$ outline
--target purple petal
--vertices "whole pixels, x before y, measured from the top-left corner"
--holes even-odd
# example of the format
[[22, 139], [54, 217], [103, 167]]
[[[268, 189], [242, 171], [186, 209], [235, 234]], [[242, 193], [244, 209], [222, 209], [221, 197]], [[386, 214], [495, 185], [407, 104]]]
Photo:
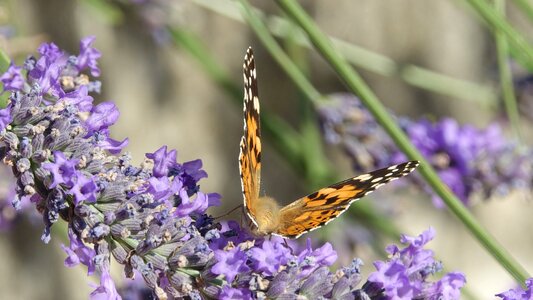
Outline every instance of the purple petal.
[[53, 179], [48, 188], [55, 188], [59, 184], [73, 185], [73, 178], [76, 174], [76, 164], [80, 161], [77, 159], [67, 159], [61, 151], [54, 151], [54, 163], [44, 163], [43, 168], [51, 172], [52, 178]]
[[86, 85], [82, 85], [77, 89], [64, 95], [60, 100], [76, 106], [81, 112], [87, 112], [92, 110], [93, 97], [88, 94], [88, 89]]
[[86, 176], [79, 172], [76, 177], [76, 181], [72, 188], [67, 193], [74, 196], [74, 204], [77, 205], [82, 201], [91, 202], [96, 202], [96, 196], [98, 189], [96, 184], [92, 178]]
[[120, 114], [115, 104], [111, 102], [103, 102], [92, 108], [89, 118], [85, 122], [85, 124], [88, 129], [90, 135], [94, 132], [102, 130], [107, 128], [115, 123], [118, 119]]
[[24, 87], [24, 83], [25, 81], [23, 77], [21, 72], [22, 68], [11, 64], [7, 71], [0, 77], [0, 81], [2, 82], [4, 86], [3, 89], [7, 91], [16, 91], [20, 90]]
[[122, 299], [117, 290], [114, 282], [112, 279], [108, 269], [103, 269], [101, 275], [100, 280], [100, 284], [90, 295], [90, 300], [118, 300]]
[[177, 164], [176, 161], [177, 154], [176, 150], [172, 150], [169, 152], [167, 152], [167, 146], [163, 146], [157, 150], [153, 153], [146, 153], [146, 157], [154, 161], [153, 175], [157, 177], [165, 176], [169, 173], [169, 168], [174, 166]]
[[12, 106], [11, 102], [8, 106], [2, 109], [0, 109], [0, 131], [6, 128], [13, 120], [13, 118], [11, 114]]
[[96, 77], [100, 75], [100, 71], [98, 67], [97, 62], [98, 58], [100, 58], [101, 54], [96, 48], [91, 47], [95, 39], [95, 36], [90, 36], [81, 40], [80, 45], [80, 53], [77, 58], [77, 67], [79, 71], [81, 71], [88, 67], [91, 71], [91, 75], [96, 76]]
[[61, 245], [62, 249], [66, 252], [68, 256], [65, 260], [64, 264], [68, 267], [72, 267], [77, 265], [80, 263], [88, 267], [88, 275], [93, 275], [95, 268], [93, 257], [94, 258], [96, 254], [92, 248], [85, 246], [85, 245], [78, 236], [75, 235], [73, 231], [69, 227], [69, 232], [68, 234], [70, 242], [70, 246]]

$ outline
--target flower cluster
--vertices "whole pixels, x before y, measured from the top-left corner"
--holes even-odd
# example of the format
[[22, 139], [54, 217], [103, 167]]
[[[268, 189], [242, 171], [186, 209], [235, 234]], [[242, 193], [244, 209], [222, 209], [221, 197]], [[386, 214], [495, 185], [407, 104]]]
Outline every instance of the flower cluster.
[[390, 255], [391, 258], [386, 262], [380, 261], [373, 262], [377, 271], [369, 275], [367, 288], [371, 290], [384, 290], [384, 294], [393, 299], [460, 299], [460, 288], [465, 284], [466, 280], [464, 274], [457, 272], [446, 273], [441, 279], [435, 282], [430, 282], [426, 281], [428, 276], [440, 271], [442, 267], [440, 263], [434, 260], [433, 255], [433, 251], [428, 249], [422, 249], [426, 244], [433, 239], [435, 234], [434, 230], [431, 228], [417, 237], [402, 236], [401, 242], [407, 245], [402, 250], [395, 245], [388, 246], [386, 250]]
[[441, 270], [441, 264], [433, 259], [433, 251], [422, 248], [434, 237], [434, 229], [429, 229], [417, 237], [403, 236], [401, 241], [406, 246], [401, 249], [395, 245], [388, 246], [387, 251], [392, 257], [387, 261], [378, 261], [374, 263], [377, 271], [371, 274], [361, 288], [357, 288], [362, 279], [359, 268], [363, 261], [355, 259], [350, 266], [342, 268], [332, 274], [326, 267], [331, 265], [337, 258], [336, 254], [328, 243], [314, 250], [311, 248], [309, 239], [306, 247], [292, 254], [297, 249], [281, 243], [279, 239], [264, 240], [256, 242], [254, 247], [247, 238], [242, 239], [237, 237], [245, 234], [239, 232], [238, 226], [233, 223], [232, 229], [224, 232], [233, 232], [233, 240], [222, 249], [215, 249], [216, 264], [212, 268], [212, 273], [224, 275], [225, 283], [220, 294], [223, 299], [274, 299], [309, 299], [313, 298], [334, 299], [412, 299], [459, 299], [460, 289], [466, 282], [463, 273], [455, 272], [446, 274], [439, 280], [435, 282], [428, 281], [429, 276]]
[[[202, 238], [197, 220], [202, 218], [207, 207], [217, 203], [219, 195], [200, 193], [197, 182], [207, 174], [201, 169], [201, 161], [197, 160], [181, 164], [176, 162], [176, 151], [163, 147], [147, 156], [146, 161], [139, 167], [131, 165], [129, 154], [119, 154], [128, 141], [117, 141], [109, 137], [109, 127], [117, 121], [119, 114], [114, 103], [106, 102], [95, 105], [89, 93], [99, 91], [100, 83], [89, 78], [100, 74], [97, 64], [100, 53], [91, 46], [94, 37], [81, 40], [79, 56], [70, 56], [53, 44], [43, 44], [39, 49], [39, 57], [29, 57], [22, 68], [12, 65], [0, 79], [4, 85], [4, 90], [12, 92], [7, 107], [0, 111], [0, 158], [11, 167], [17, 180], [13, 205], [16, 209], [23, 203], [33, 203], [41, 214], [45, 227], [42, 240], [47, 243], [50, 239], [50, 227], [61, 218], [68, 223], [70, 245], [62, 247], [69, 254], [64, 264], [71, 266], [81, 263], [87, 266], [89, 275], [98, 270], [102, 281], [92, 294], [95, 298], [105, 294], [109, 299], [119, 298], [109, 272], [110, 255], [125, 266], [125, 275], [131, 278], [136, 270], [156, 294], [161, 295], [172, 290], [181, 252], [192, 245], [194, 250], [207, 244]], [[188, 262], [181, 263], [180, 268], [190, 267]], [[210, 222], [202, 222], [206, 226], [211, 226]]]
[[120, 154], [128, 140], [116, 141], [110, 137], [109, 130], [119, 117], [116, 106], [109, 102], [94, 104], [90, 92], [98, 92], [100, 83], [91, 78], [99, 75], [97, 59], [101, 54], [91, 46], [94, 38], [82, 39], [79, 56], [70, 56], [51, 43], [40, 46], [38, 57], [29, 57], [22, 68], [12, 65], [0, 79], [4, 85], [4, 90], [12, 92], [7, 107], [0, 110], [0, 159], [11, 168], [16, 178], [14, 207], [33, 204], [40, 213], [45, 226], [42, 241], [49, 242], [51, 225], [61, 220], [67, 221], [70, 244], [62, 246], [67, 255], [65, 266], [86, 265], [89, 274], [100, 273], [100, 283], [91, 294], [92, 299], [121, 299], [110, 273], [111, 256], [123, 266], [126, 278], [141, 278], [147, 288], [139, 288], [138, 282], [121, 291], [126, 295], [145, 295], [149, 292], [158, 299], [180, 298], [201, 299], [296, 299], [301, 297], [332, 299], [381, 299], [386, 296], [399, 295], [399, 286], [410, 285], [409, 295], [456, 296], [465, 279], [462, 275], [452, 272], [436, 283], [427, 282], [427, 276], [439, 270], [430, 252], [421, 248], [433, 237], [432, 231], [417, 238], [402, 238], [408, 245], [405, 249], [389, 248], [393, 260], [375, 263], [377, 270], [361, 288], [360, 260], [354, 260], [350, 266], [331, 272], [329, 268], [338, 256], [329, 243], [317, 248], [311, 247], [310, 241], [302, 248], [277, 238], [265, 239], [252, 236], [235, 222], [217, 224], [205, 212], [207, 208], [218, 203], [220, 195], [200, 192], [198, 181], [206, 176], [200, 160], [178, 163], [176, 151], [163, 146], [147, 156], [140, 166], [132, 166], [130, 154]]
[[[414, 121], [406, 118], [400, 118], [399, 122], [406, 134], [426, 159], [436, 170], [440, 177], [466, 205], [473, 195], [480, 195], [486, 198], [496, 195], [505, 194], [513, 189], [530, 187], [533, 182], [533, 150], [518, 147], [504, 137], [499, 126], [495, 123], [484, 129], [478, 129], [468, 125], [459, 125], [455, 120], [447, 118], [434, 122], [424, 119]], [[335, 144], [341, 144], [346, 153], [352, 160], [355, 169], [360, 172], [383, 167], [406, 160], [403, 153], [399, 152], [393, 143], [357, 98], [349, 95], [331, 95], [331, 101], [318, 108], [318, 113], [326, 141]], [[434, 203], [438, 208], [443, 205], [439, 197], [433, 196]], [[416, 181], [426, 189], [430, 190], [420, 181]]]

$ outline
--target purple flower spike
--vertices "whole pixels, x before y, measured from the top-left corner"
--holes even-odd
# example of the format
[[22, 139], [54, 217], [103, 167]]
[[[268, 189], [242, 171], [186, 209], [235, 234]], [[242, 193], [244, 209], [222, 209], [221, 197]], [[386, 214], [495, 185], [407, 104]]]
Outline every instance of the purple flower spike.
[[80, 45], [80, 53], [77, 58], [77, 67], [80, 72], [84, 70], [87, 66], [91, 71], [91, 75], [98, 77], [100, 74], [100, 69], [98, 68], [97, 61], [101, 56], [101, 52], [91, 46], [94, 41], [95, 41], [96, 37], [95, 36], [91, 36], [85, 38], [81, 40]]
[[25, 82], [21, 72], [22, 68], [11, 64], [7, 71], [0, 77], [0, 81], [3, 83], [4, 87], [4, 91], [17, 91], [21, 90], [24, 86]]

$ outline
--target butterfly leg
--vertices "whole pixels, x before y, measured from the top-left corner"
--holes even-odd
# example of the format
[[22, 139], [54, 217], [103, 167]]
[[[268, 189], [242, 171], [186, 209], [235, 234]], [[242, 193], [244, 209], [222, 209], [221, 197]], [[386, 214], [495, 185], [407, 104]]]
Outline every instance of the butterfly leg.
[[294, 251], [293, 250], [290, 246], [287, 241], [288, 240], [284, 238], [283, 241], [284, 244], [286, 248], [288, 248], [290, 251], [291, 255], [294, 255]]

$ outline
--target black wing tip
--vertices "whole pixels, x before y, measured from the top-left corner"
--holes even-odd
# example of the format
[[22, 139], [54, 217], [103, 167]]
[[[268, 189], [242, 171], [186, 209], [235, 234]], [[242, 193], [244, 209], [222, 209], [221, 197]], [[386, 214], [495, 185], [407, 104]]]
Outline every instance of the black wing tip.
[[246, 66], [252, 65], [253, 61], [254, 61], [254, 57], [253, 50], [251, 46], [249, 46], [246, 51], [245, 57], [244, 58], [245, 62], [245, 66], [248, 65]]
[[408, 161], [401, 164], [399, 165], [405, 165], [407, 167], [411, 168], [415, 168], [419, 166], [420, 165], [420, 161], [416, 160], [410, 160], [412, 161]]
[[405, 166], [405, 169], [409, 169], [407, 170], [412, 171], [415, 169], [420, 165], [420, 161], [416, 160], [411, 160], [413, 161], [409, 161], [402, 164], [400, 164]]

